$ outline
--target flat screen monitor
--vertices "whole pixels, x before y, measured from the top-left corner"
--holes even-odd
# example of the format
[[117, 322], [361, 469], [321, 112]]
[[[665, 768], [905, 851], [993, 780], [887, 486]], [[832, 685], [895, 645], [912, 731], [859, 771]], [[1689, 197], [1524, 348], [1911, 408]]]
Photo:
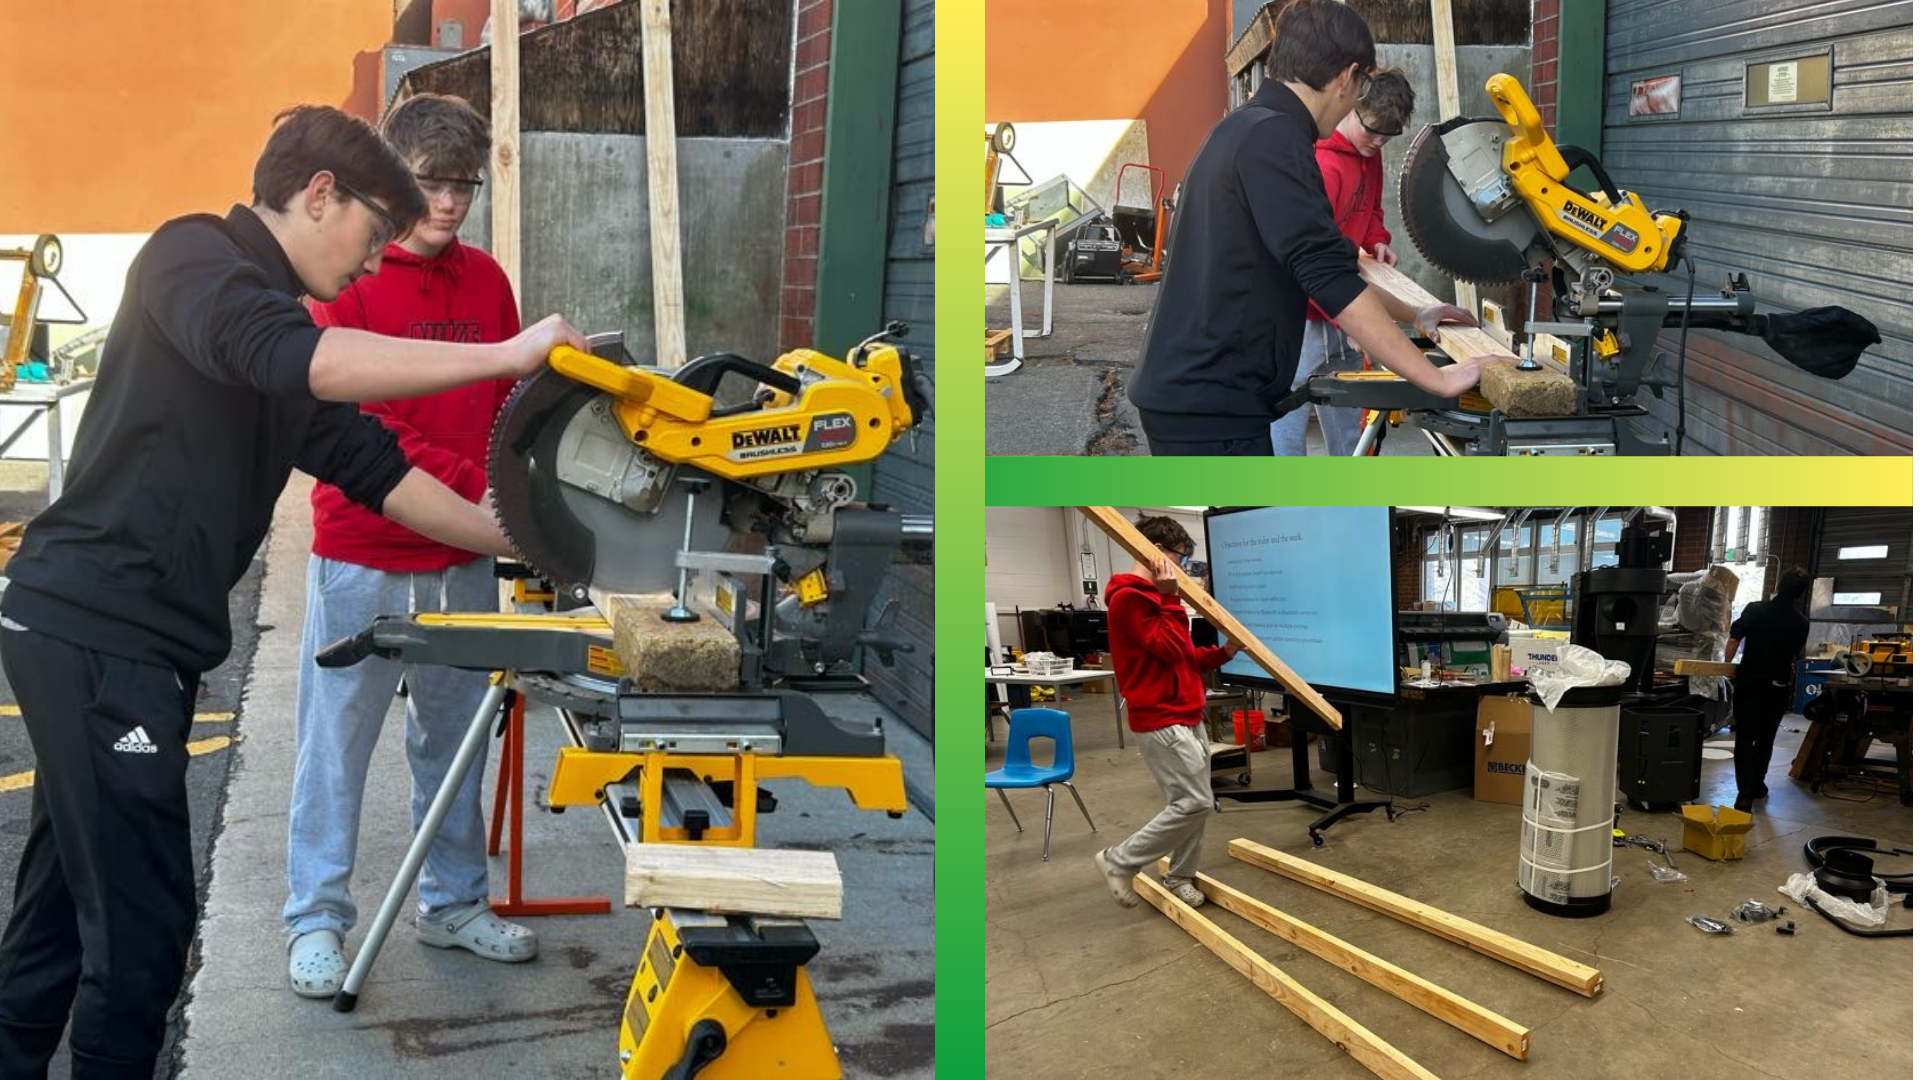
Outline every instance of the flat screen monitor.
[[[1393, 696], [1397, 687], [1393, 585], [1391, 507], [1257, 507], [1216, 510], [1206, 517], [1206, 536], [1213, 597], [1303, 679], [1320, 692]], [[1243, 652], [1220, 669], [1223, 681], [1272, 690], [1284, 689]]]

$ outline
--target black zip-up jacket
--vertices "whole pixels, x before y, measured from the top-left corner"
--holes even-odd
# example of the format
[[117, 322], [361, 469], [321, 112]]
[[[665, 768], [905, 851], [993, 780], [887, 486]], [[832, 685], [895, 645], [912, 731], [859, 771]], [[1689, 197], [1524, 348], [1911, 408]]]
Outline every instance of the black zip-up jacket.
[[1335, 317], [1364, 290], [1354, 246], [1336, 227], [1315, 152], [1316, 126], [1301, 99], [1281, 83], [1269, 80], [1242, 106], [1216, 124], [1188, 170], [1172, 229], [1169, 262], [1148, 327], [1139, 368], [1128, 391], [1150, 436], [1167, 441], [1208, 441], [1258, 437], [1267, 432], [1274, 404], [1289, 392], [1298, 362], [1308, 298]]
[[220, 664], [231, 647], [227, 594], [241, 578], [268, 530], [277, 499], [294, 467], [334, 485], [376, 512], [410, 467], [392, 433], [353, 404], [322, 402], [309, 390], [309, 366], [321, 332], [297, 298], [304, 290], [280, 243], [251, 209], [238, 205], [224, 218], [199, 214], [170, 221], [156, 231], [133, 261], [82, 422], [61, 496], [30, 523], [5, 573], [11, 579], [0, 606], [9, 620], [64, 641], [121, 657], [202, 673]]

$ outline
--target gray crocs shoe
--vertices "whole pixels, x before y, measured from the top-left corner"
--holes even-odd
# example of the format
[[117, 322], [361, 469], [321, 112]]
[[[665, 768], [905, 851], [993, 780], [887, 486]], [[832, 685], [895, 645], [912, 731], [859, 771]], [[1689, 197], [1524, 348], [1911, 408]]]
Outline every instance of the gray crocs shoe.
[[289, 946], [288, 976], [290, 987], [297, 995], [308, 998], [332, 998], [341, 988], [348, 966], [340, 934], [331, 930], [319, 930], [298, 935], [291, 940]]
[[418, 939], [428, 945], [441, 948], [462, 948], [488, 959], [504, 962], [523, 962], [537, 956], [537, 936], [526, 927], [502, 919], [493, 912], [485, 898], [463, 905], [416, 918]]
[[1190, 907], [1199, 908], [1207, 902], [1205, 895], [1194, 883], [1192, 878], [1163, 877], [1163, 885], [1175, 896]]
[[1115, 869], [1107, 857], [1107, 849], [1103, 849], [1095, 854], [1094, 858], [1102, 873], [1109, 891], [1116, 902], [1126, 909], [1138, 906], [1139, 898], [1132, 889], [1133, 874]]

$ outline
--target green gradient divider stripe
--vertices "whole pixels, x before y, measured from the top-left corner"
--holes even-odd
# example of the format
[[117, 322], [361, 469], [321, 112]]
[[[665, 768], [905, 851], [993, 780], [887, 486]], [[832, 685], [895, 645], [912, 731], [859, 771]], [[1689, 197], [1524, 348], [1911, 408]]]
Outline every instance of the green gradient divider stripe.
[[984, 244], [981, 190], [984, 42], [982, 5], [962, 0], [941, 0], [935, 7], [936, 56], [936, 226], [944, 224], [944, 244], [936, 243], [936, 346], [942, 359], [936, 391], [936, 507], [940, 532], [936, 562], [936, 879], [936, 1059], [938, 1076], [959, 1078], [984, 1076], [984, 803], [971, 796], [983, 787], [984, 765], [972, 724], [984, 699], [984, 685], [972, 682], [973, 662], [983, 644], [984, 578], [976, 553], [983, 559], [983, 375], [970, 366], [983, 324], [983, 273], [973, 254]]
[[1598, 505], [1755, 505], [1912, 506], [1914, 488], [1912, 460], [1907, 458], [1477, 458], [1267, 459], [1002, 457], [986, 459], [985, 486], [986, 505], [1122, 504], [1127, 505]]

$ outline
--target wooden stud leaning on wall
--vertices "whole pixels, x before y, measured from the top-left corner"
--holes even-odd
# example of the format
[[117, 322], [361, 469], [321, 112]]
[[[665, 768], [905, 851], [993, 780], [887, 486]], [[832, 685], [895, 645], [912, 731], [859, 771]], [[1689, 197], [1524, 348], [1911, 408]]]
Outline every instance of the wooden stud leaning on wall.
[[1397, 919], [1587, 997], [1596, 996], [1605, 980], [1599, 970], [1404, 896], [1240, 837], [1229, 842], [1229, 855]]
[[[1195, 875], [1195, 883], [1208, 900], [1433, 1016], [1517, 1060], [1525, 1060], [1530, 1046], [1529, 1029], [1256, 899], [1206, 874]], [[1163, 858], [1159, 864], [1160, 874], [1166, 874], [1170, 860]]]
[[[1339, 712], [1215, 600], [1190, 577], [1175, 567], [1178, 594], [1223, 634], [1240, 645], [1250, 657], [1279, 682], [1286, 692], [1305, 704], [1337, 730], [1344, 726]], [[1157, 548], [1112, 507], [1089, 506], [1077, 508], [1118, 545], [1144, 564], [1151, 565], [1159, 553]]]
[[[1497, 408], [1507, 415], [1524, 417], [1573, 415], [1576, 402], [1575, 386], [1566, 375], [1548, 368], [1530, 372], [1518, 370], [1518, 358], [1500, 338], [1477, 326], [1441, 326], [1436, 335], [1438, 346], [1455, 361], [1483, 355], [1498, 355], [1511, 360], [1481, 368], [1479, 391]], [[1359, 259], [1360, 275], [1366, 283], [1417, 309], [1440, 302], [1405, 273], [1363, 255]]]
[[1388, 1080], [1438, 1080], [1437, 1076], [1416, 1063], [1372, 1032], [1285, 974], [1280, 969], [1176, 897], [1157, 881], [1142, 873], [1134, 878], [1134, 890], [1179, 926], [1315, 1030], [1377, 1075]]
[[685, 321], [677, 176], [677, 149], [672, 66], [672, 46], [669, 0], [642, 0], [642, 39], [650, 235], [651, 241], [656, 366], [668, 369], [679, 369], [686, 361]]
[[[1431, 12], [1439, 123], [1460, 116], [1460, 99], [1451, 0], [1431, 0]], [[1473, 312], [1478, 307], [1475, 287], [1469, 283], [1454, 281], [1456, 305]]]
[[492, 151], [490, 175], [491, 201], [489, 235], [490, 254], [501, 267], [517, 302], [525, 303], [521, 288], [520, 243], [519, 63], [518, 0], [491, 0], [491, 85], [490, 106]]

